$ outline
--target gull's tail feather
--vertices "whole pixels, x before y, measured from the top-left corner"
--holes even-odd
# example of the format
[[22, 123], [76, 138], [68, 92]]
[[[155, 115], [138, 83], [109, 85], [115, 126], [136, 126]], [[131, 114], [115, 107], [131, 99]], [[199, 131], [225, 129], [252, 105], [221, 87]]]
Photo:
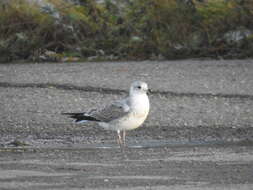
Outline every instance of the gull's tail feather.
[[68, 115], [69, 117], [74, 119], [76, 123], [81, 123], [89, 121], [97, 121], [97, 122], [101, 120], [96, 119], [96, 118], [89, 115], [85, 113], [61, 113], [64, 115]]

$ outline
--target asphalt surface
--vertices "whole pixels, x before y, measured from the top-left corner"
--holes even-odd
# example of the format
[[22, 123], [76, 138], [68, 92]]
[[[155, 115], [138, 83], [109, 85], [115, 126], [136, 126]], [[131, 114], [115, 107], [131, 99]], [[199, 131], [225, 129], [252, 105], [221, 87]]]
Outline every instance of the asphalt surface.
[[[253, 189], [253, 183], [253, 60], [214, 61], [202, 60], [187, 60], [164, 62], [146, 61], [142, 62], [74, 63], [14, 64], [0, 64], [0, 189], [104, 189], [204, 189]], [[116, 133], [105, 131], [94, 124], [76, 125], [69, 119], [61, 115], [62, 112], [75, 112], [89, 110], [106, 104], [119, 98], [126, 96], [130, 83], [135, 80], [142, 80], [147, 82], [152, 90], [150, 95], [151, 107], [150, 115], [143, 126], [127, 133], [128, 146], [124, 151], [120, 150], [116, 143]]]

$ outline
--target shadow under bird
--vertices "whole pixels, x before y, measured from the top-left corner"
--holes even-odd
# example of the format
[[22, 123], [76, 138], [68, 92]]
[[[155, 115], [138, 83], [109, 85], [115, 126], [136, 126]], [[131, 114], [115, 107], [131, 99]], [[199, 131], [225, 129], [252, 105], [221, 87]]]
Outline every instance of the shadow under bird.
[[148, 86], [146, 82], [136, 81], [131, 84], [129, 92], [129, 96], [124, 99], [119, 100], [112, 103], [112, 104], [108, 105], [101, 109], [96, 110], [92, 110], [88, 112], [78, 113], [64, 113], [62, 114], [67, 115], [71, 118], [73, 118], [76, 123], [81, 123], [89, 121], [99, 123], [97, 124], [106, 130], [116, 131], [118, 138], [118, 142], [121, 146], [125, 146], [126, 131], [135, 129], [141, 126], [146, 119], [148, 115], [150, 106], [149, 99], [147, 94], [148, 90]]

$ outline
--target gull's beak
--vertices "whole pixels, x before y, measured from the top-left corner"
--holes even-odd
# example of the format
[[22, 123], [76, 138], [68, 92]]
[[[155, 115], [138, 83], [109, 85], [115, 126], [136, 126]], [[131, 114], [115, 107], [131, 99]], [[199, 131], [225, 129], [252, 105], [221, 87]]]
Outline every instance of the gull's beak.
[[152, 90], [150, 89], [148, 89], [147, 92], [148, 95], [152, 93]]

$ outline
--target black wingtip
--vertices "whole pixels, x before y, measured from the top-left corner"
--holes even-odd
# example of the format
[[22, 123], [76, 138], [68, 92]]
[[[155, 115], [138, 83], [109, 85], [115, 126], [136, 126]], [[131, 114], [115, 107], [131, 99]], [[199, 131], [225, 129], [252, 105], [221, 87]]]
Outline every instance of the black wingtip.
[[62, 115], [68, 115], [70, 118], [75, 119], [75, 122], [86, 121], [84, 120], [89, 121], [95, 121], [99, 122], [101, 120], [99, 120], [94, 117], [87, 115], [84, 114], [86, 113], [62, 113]]

